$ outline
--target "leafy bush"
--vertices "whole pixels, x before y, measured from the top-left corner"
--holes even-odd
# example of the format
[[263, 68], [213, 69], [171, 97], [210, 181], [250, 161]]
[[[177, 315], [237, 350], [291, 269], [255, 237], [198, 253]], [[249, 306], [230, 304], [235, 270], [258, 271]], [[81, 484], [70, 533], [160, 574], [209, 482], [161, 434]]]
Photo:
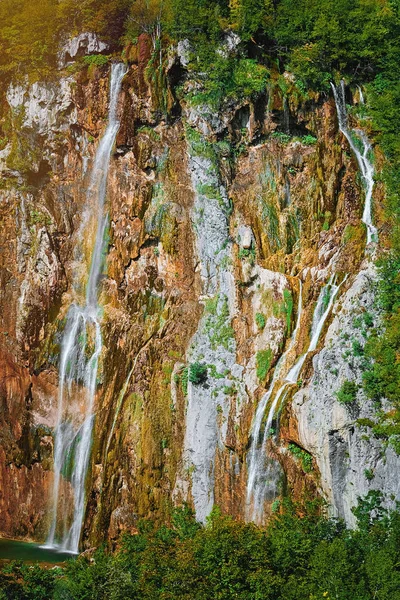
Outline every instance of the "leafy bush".
[[347, 530], [342, 521], [324, 518], [321, 503], [304, 500], [300, 504], [286, 499], [273, 503], [273, 513], [267, 526], [262, 529], [223, 515], [215, 507], [204, 526], [197, 523], [192, 510], [185, 506], [174, 511], [169, 523], [160, 525], [150, 521], [138, 521], [136, 536], [125, 534], [117, 545], [118, 550], [113, 553], [106, 547], [97, 550], [91, 560], [83, 556], [56, 570], [25, 565], [4, 566], [0, 572], [0, 587], [4, 598], [11, 600], [117, 600], [125, 599], [216, 600], [287, 600], [335, 598], [339, 600], [360, 599], [393, 600], [398, 597], [400, 552], [400, 513], [384, 510], [382, 493], [373, 490], [353, 510], [359, 529]]
[[357, 395], [358, 387], [356, 383], [352, 381], [345, 380], [342, 385], [340, 389], [335, 393], [336, 399], [337, 397], [338, 402], [344, 405], [348, 405], [354, 403], [356, 399]]
[[93, 54], [91, 55], [85, 56], [83, 57], [83, 61], [86, 65], [91, 66], [97, 66], [99, 67], [108, 64], [110, 57], [102, 54]]
[[265, 328], [266, 322], [265, 316], [261, 313], [256, 313], [255, 318], [256, 324], [259, 329], [262, 330]]
[[309, 134], [304, 136], [303, 136], [301, 141], [302, 141], [303, 144], [308, 145], [315, 145], [317, 142], [317, 138]]
[[189, 369], [188, 375], [188, 379], [192, 384], [198, 385], [202, 383], [206, 380], [207, 376], [207, 365], [197, 362], [190, 364]]
[[312, 471], [312, 456], [307, 452], [303, 449], [293, 443], [289, 443], [288, 448], [289, 452], [301, 462], [304, 473], [308, 473]]

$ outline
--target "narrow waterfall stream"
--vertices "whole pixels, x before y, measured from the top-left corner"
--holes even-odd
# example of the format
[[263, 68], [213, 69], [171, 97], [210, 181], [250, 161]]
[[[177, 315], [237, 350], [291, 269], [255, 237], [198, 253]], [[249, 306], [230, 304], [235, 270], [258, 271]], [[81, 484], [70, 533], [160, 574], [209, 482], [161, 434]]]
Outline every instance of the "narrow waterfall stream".
[[263, 421], [266, 408], [273, 393], [276, 382], [280, 379], [281, 373], [285, 367], [287, 358], [293, 349], [296, 342], [297, 336], [300, 326], [302, 310], [302, 283], [299, 279], [299, 294], [296, 326], [291, 338], [288, 348], [279, 360], [275, 368], [273, 377], [269, 388], [258, 405], [252, 428], [251, 441], [251, 445], [248, 457], [248, 476], [246, 492], [246, 519], [258, 522], [262, 518], [263, 506], [267, 491], [268, 492], [265, 478], [266, 470], [265, 466], [266, 460], [266, 449], [267, 441], [271, 431], [272, 423], [276, 408], [281, 397], [285, 384], [277, 392], [269, 410], [261, 444], [259, 444], [259, 440]]
[[[367, 245], [377, 241], [377, 229], [374, 227], [372, 217], [372, 198], [374, 183], [374, 167], [368, 156], [371, 151], [371, 145], [364, 131], [357, 129], [349, 130], [348, 125], [348, 118], [345, 100], [345, 89], [344, 82], [343, 79], [337, 87], [332, 83], [331, 84], [334, 96], [337, 112], [339, 128], [348, 141], [351, 148], [357, 160], [364, 183], [365, 187], [365, 199], [362, 220], [367, 228]], [[362, 151], [360, 151], [352, 136], [355, 136], [362, 147]], [[364, 99], [360, 89], [360, 101], [364, 104]]]
[[[298, 358], [284, 378], [281, 377], [288, 356], [295, 343], [301, 315], [301, 286], [300, 293], [297, 323], [290, 345], [278, 362], [269, 388], [258, 405], [253, 424], [250, 450], [248, 456], [248, 475], [246, 495], [246, 518], [260, 524], [262, 520], [265, 500], [276, 495], [277, 474], [272, 459], [267, 458], [267, 444], [269, 437], [274, 434], [272, 427], [274, 417], [279, 403], [283, 401], [288, 387], [296, 383], [308, 354], [317, 348], [320, 336], [340, 288], [347, 279], [347, 274], [339, 285], [337, 281], [337, 275], [333, 273], [326, 285], [322, 288], [314, 310], [310, 343], [306, 352]], [[340, 130], [346, 138], [357, 160], [365, 188], [365, 201], [362, 219], [367, 229], [367, 246], [372, 242], [377, 242], [377, 230], [372, 221], [372, 196], [374, 184], [374, 168], [369, 156], [371, 149], [371, 145], [364, 131], [356, 129], [349, 131], [347, 109], [346, 111], [344, 80], [336, 87], [331, 84], [335, 100]], [[278, 380], [284, 381], [277, 391], [269, 409], [265, 424], [261, 444], [260, 438], [265, 412]], [[360, 88], [360, 103], [365, 102]], [[358, 145], [362, 146], [362, 150], [358, 149]]]
[[311, 331], [311, 337], [308, 349], [296, 362], [283, 379], [283, 383], [277, 391], [268, 412], [261, 445], [259, 440], [264, 414], [269, 400], [272, 395], [277, 381], [281, 378], [281, 373], [289, 355], [295, 344], [300, 323], [302, 308], [302, 289], [300, 280], [300, 286], [297, 322], [289, 347], [278, 362], [269, 389], [259, 404], [254, 421], [252, 433], [252, 440], [248, 462], [248, 479], [246, 495], [246, 501], [247, 519], [261, 524], [263, 513], [264, 503], [269, 495], [276, 496], [276, 478], [273, 466], [266, 453], [268, 440], [274, 433], [272, 426], [276, 410], [280, 402], [284, 400], [287, 387], [298, 382], [298, 377], [308, 354], [316, 349], [325, 323], [331, 311], [334, 302], [340, 288], [347, 279], [347, 274], [340, 284], [336, 284], [337, 275], [332, 275], [326, 285], [322, 288], [315, 307]]
[[[102, 270], [104, 257], [105, 234], [108, 224], [108, 216], [104, 209], [107, 189], [107, 183], [110, 158], [119, 126], [117, 115], [117, 104], [123, 78], [127, 68], [122, 64], [112, 64], [111, 73], [108, 120], [107, 128], [97, 148], [87, 191], [87, 206], [96, 211], [97, 218], [95, 243], [93, 249], [84, 305], [72, 304], [69, 310], [61, 344], [57, 425], [55, 433], [54, 468], [54, 481], [52, 494], [53, 512], [51, 525], [46, 545], [74, 553], [78, 552], [85, 507], [85, 485], [90, 455], [93, 423], [94, 417], [93, 413], [99, 362], [102, 349], [102, 339], [100, 325], [101, 312], [98, 302], [98, 285]], [[63, 480], [69, 480], [73, 494], [73, 511], [62, 489]]]

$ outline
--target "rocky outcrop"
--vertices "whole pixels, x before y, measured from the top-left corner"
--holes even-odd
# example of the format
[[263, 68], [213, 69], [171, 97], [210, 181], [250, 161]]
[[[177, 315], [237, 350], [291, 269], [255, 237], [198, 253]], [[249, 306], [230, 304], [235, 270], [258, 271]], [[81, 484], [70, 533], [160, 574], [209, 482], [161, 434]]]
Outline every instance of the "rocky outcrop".
[[355, 277], [342, 299], [326, 335], [324, 347], [312, 360], [313, 372], [309, 383], [293, 397], [292, 410], [299, 442], [315, 458], [320, 474], [319, 485], [333, 515], [344, 519], [349, 526], [355, 525], [355, 518], [351, 510], [357, 504], [357, 500], [372, 490], [384, 491], [389, 504], [399, 497], [400, 489], [396, 474], [400, 467], [400, 459], [391, 447], [376, 438], [360, 419], [373, 419], [377, 409], [358, 388], [356, 400], [347, 404], [338, 402], [337, 393], [346, 380], [360, 385], [364, 360], [362, 352], [372, 319], [378, 319], [375, 306], [375, 289], [377, 276], [373, 267], [367, 263]]

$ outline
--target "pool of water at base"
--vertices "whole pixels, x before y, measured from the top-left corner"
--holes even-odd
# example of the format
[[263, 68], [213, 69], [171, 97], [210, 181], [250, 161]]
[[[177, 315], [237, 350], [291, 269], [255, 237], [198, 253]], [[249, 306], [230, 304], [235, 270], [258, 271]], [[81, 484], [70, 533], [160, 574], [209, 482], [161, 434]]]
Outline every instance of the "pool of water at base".
[[76, 555], [55, 550], [57, 549], [43, 547], [38, 544], [7, 539], [0, 539], [0, 561], [9, 560], [14, 560], [32, 563], [41, 562], [41, 563], [56, 564], [61, 563], [67, 560], [73, 559]]

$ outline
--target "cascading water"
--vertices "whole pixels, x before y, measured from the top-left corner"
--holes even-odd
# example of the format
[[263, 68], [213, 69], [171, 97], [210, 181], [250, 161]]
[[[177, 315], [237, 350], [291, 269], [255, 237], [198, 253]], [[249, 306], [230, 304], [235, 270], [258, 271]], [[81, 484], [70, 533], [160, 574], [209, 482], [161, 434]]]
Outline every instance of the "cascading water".
[[268, 415], [261, 444], [259, 444], [259, 440], [264, 416], [267, 405], [272, 395], [276, 383], [279, 379], [287, 359], [294, 347], [300, 325], [302, 310], [302, 282], [299, 280], [300, 285], [296, 326], [289, 345], [286, 351], [281, 357], [276, 366], [272, 380], [268, 390], [264, 395], [258, 406], [254, 420], [252, 430], [251, 445], [248, 457], [248, 477], [246, 493], [246, 516], [248, 520], [257, 521], [261, 519], [263, 506], [268, 488], [266, 477], [269, 471], [266, 467], [266, 447], [268, 438], [271, 432], [271, 428], [276, 408], [284, 390], [285, 384], [279, 389], [271, 406]]
[[[365, 187], [365, 200], [362, 220], [367, 228], [367, 245], [377, 241], [377, 229], [374, 227], [372, 219], [372, 196], [374, 184], [374, 168], [372, 163], [368, 157], [371, 151], [371, 145], [364, 131], [356, 129], [350, 131], [348, 127], [348, 119], [345, 100], [345, 88], [343, 79], [337, 87], [332, 83], [331, 84], [334, 96], [337, 112], [339, 126], [340, 130], [346, 138], [357, 160], [364, 183]], [[362, 146], [361, 152], [354, 141], [352, 134], [355, 136]], [[363, 96], [360, 89], [360, 102], [364, 102]]]
[[[102, 349], [102, 339], [100, 325], [100, 308], [98, 304], [98, 286], [103, 266], [105, 237], [108, 221], [108, 217], [104, 209], [110, 159], [119, 125], [117, 118], [117, 106], [122, 80], [126, 72], [126, 66], [122, 64], [112, 64], [110, 86], [108, 125], [98, 147], [94, 161], [87, 193], [87, 206], [94, 210], [97, 217], [95, 241], [87, 285], [85, 302], [83, 306], [72, 304], [69, 310], [61, 344], [57, 425], [55, 435], [53, 501], [53, 517], [46, 545], [74, 553], [78, 553], [79, 543], [85, 508], [85, 482], [89, 463], [94, 415], [93, 411], [99, 362]], [[70, 481], [74, 496], [72, 512], [61, 490], [62, 477]]]
[[257, 522], [262, 522], [264, 503], [271, 495], [271, 499], [276, 496], [276, 468], [274, 468], [274, 461], [268, 458], [266, 454], [268, 440], [274, 433], [272, 426], [276, 410], [280, 402], [284, 400], [288, 386], [297, 383], [298, 377], [308, 354], [317, 348], [318, 342], [326, 320], [329, 315], [336, 297], [340, 288], [347, 279], [347, 275], [338, 286], [336, 282], [336, 275], [332, 275], [321, 291], [314, 310], [310, 343], [306, 353], [301, 356], [287, 374], [277, 392], [269, 410], [264, 430], [262, 444], [258, 444], [264, 413], [269, 400], [273, 393], [275, 385], [279, 379], [287, 358], [294, 346], [299, 328], [302, 309], [301, 298], [302, 289], [300, 284], [300, 292], [297, 322], [290, 345], [277, 364], [271, 384], [268, 391], [264, 396], [258, 407], [254, 421], [251, 446], [249, 454], [248, 467], [248, 478], [246, 499], [247, 519]]
[[347, 279], [347, 274], [339, 285], [336, 284], [337, 275], [332, 275], [327, 284], [321, 291], [314, 311], [313, 320], [311, 330], [311, 338], [309, 346], [306, 353], [302, 355], [291, 369], [287, 375], [286, 380], [289, 383], [296, 383], [303, 365], [308, 354], [317, 348], [318, 342], [326, 320], [329, 315], [335, 299], [340, 288]]

